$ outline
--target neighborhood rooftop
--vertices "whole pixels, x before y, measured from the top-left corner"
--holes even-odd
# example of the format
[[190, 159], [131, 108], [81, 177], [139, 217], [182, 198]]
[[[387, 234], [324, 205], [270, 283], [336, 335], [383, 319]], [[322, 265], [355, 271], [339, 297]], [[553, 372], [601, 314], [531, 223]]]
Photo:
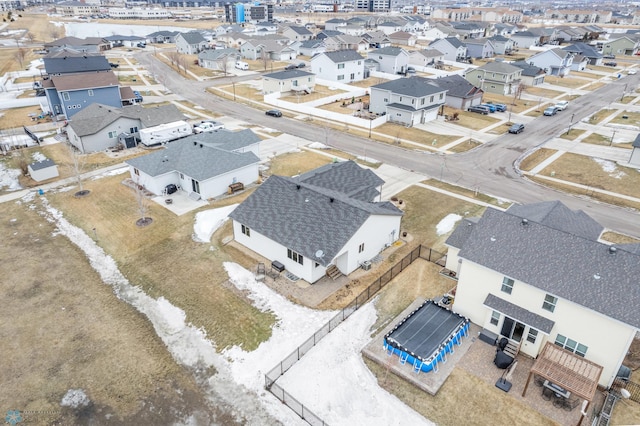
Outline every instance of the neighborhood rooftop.
[[421, 77], [414, 76], [409, 78], [403, 78], [382, 83], [378, 85], [372, 86], [372, 88], [387, 90], [398, 94], [416, 97], [422, 97], [442, 92], [446, 90], [435, 85], [431, 80]]

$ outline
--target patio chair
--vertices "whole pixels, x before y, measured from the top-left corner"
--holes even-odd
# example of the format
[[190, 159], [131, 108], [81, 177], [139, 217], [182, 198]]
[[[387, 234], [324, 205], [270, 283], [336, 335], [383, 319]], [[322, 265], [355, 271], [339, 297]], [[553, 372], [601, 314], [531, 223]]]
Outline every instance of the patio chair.
[[563, 407], [565, 411], [571, 411], [577, 407], [580, 403], [580, 399], [576, 397], [569, 399], [565, 399]]
[[547, 401], [550, 401], [554, 396], [554, 392], [550, 389], [546, 387], [543, 387], [542, 390], [542, 398]]
[[543, 386], [545, 380], [542, 376], [536, 375], [534, 375], [534, 382], [536, 386], [541, 387]]

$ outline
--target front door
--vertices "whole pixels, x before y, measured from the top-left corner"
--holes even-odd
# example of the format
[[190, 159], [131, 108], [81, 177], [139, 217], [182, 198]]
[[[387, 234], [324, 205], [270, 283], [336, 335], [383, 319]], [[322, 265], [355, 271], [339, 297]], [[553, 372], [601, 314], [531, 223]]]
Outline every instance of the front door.
[[524, 333], [526, 325], [515, 320], [505, 316], [500, 334], [510, 339], [520, 342]]
[[200, 192], [199, 183], [197, 180], [191, 179], [192, 185], [192, 191], [199, 194]]

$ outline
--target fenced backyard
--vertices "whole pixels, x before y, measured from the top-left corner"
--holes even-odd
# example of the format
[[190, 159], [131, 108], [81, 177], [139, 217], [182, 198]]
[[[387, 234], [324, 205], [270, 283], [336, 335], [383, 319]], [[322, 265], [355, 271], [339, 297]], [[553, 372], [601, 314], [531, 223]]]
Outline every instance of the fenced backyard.
[[275, 382], [295, 364], [320, 341], [358, 309], [371, 299], [375, 295], [388, 283], [416, 260], [420, 258], [439, 265], [444, 266], [443, 262], [445, 255], [425, 246], [417, 246], [407, 255], [374, 281], [343, 309], [277, 365], [265, 375], [265, 388], [311, 425], [327, 425], [324, 421], [307, 407], [298, 401], [283, 388]]

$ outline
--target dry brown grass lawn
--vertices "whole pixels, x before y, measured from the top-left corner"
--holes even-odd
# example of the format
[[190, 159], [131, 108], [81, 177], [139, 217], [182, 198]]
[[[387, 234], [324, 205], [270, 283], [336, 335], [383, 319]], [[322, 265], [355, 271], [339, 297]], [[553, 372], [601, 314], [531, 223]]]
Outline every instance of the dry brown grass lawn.
[[[547, 89], [539, 87], [534, 87], [528, 86], [524, 92], [529, 95], [552, 99], [563, 94], [563, 92], [558, 91], [550, 89]], [[526, 102], [531, 106], [536, 101], [530, 101], [523, 101]], [[545, 80], [546, 82], [546, 77]]]
[[[556, 179], [563, 180], [634, 197], [640, 198], [640, 175], [635, 169], [616, 165], [614, 172], [608, 172], [604, 171], [602, 166], [592, 159], [593, 158], [570, 153], [566, 153], [540, 172], [540, 175], [550, 176], [553, 171]], [[618, 198], [614, 198], [617, 202], [612, 204], [627, 205], [625, 201]], [[603, 197], [590, 190], [588, 195], [595, 197]], [[586, 193], [584, 189], [575, 189], [570, 192]]]
[[358, 81], [349, 83], [350, 87], [351, 86], [363, 88], [368, 88], [372, 86], [384, 83], [389, 81], [391, 81], [383, 78], [374, 77], [370, 77], [363, 80]]
[[520, 169], [526, 171], [530, 171], [539, 164], [549, 158], [558, 151], [545, 148], [540, 148], [525, 158], [520, 164]]
[[611, 231], [605, 231], [600, 238], [611, 243], [616, 244], [635, 244], [640, 243], [640, 239]]
[[374, 129], [376, 132], [385, 134], [393, 138], [397, 138], [409, 140], [424, 145], [436, 148], [443, 146], [460, 138], [459, 136], [451, 135], [443, 135], [429, 132], [413, 127], [408, 128], [401, 125], [388, 122]]
[[434, 179], [429, 179], [422, 182], [424, 184], [449, 191], [449, 192], [465, 196], [470, 198], [475, 199], [480, 202], [491, 204], [501, 208], [507, 208], [508, 206], [504, 202], [500, 200], [482, 193], [471, 190]]
[[329, 89], [329, 87], [320, 85], [316, 85], [312, 93], [308, 94], [304, 94], [298, 95], [294, 94], [287, 96], [280, 97], [281, 99], [289, 102], [307, 102], [342, 93], [346, 93], [345, 91], [337, 89], [333, 90]]
[[468, 151], [473, 149], [478, 146], [482, 145], [483, 144], [472, 139], [469, 139], [469, 140], [459, 143], [450, 148], [449, 149], [450, 152], [456, 153], [460, 153]]
[[586, 132], [586, 130], [578, 129], [571, 129], [568, 133], [566, 132], [561, 134], [560, 137], [561, 138], [569, 140], [574, 140]]
[[596, 112], [589, 117], [588, 123], [591, 124], [599, 124], [602, 120], [611, 115], [614, 111], [613, 109], [606, 108]]
[[570, 88], [577, 88], [585, 85], [590, 83], [590, 81], [583, 78], [579, 78], [565, 77], [562, 78], [554, 76], [545, 76], [545, 82], [555, 85]]
[[243, 97], [254, 101], [261, 102], [265, 99], [261, 88], [256, 88], [255, 86], [247, 84], [236, 84], [234, 89], [234, 85], [224, 86], [217, 88], [226, 92], [228, 96], [233, 96], [235, 92], [235, 97]]
[[[608, 146], [612, 146], [612, 139], [613, 135], [604, 135], [597, 133], [591, 133], [590, 135], [581, 140], [581, 142], [597, 145]], [[614, 146], [618, 148], [632, 149], [632, 142], [626, 142], [624, 143], [613, 143], [613, 147]], [[615, 138], [613, 142], [621, 142], [620, 138]]]
[[39, 115], [42, 111], [39, 106], [32, 106], [28, 107], [24, 107], [7, 109], [0, 109], [0, 130], [9, 129], [20, 128], [23, 126], [30, 126], [38, 123], [51, 122], [50, 118], [45, 118], [34, 122], [29, 114]]
[[592, 80], [601, 78], [603, 76], [587, 72], [575, 71], [571, 71], [570, 75], [573, 77], [579, 77], [588, 79]]
[[[151, 203], [148, 215], [155, 221], [149, 226], [140, 229], [134, 223], [140, 216], [133, 191], [122, 185], [123, 174], [85, 183], [85, 188], [92, 190], [89, 196], [82, 198], [73, 198], [73, 191], [49, 195], [52, 204], [64, 211], [67, 218], [90, 235], [96, 234], [103, 249], [114, 258], [123, 273], [134, 285], [138, 285], [150, 296], [156, 298], [162, 296], [186, 312], [186, 321], [203, 328], [219, 350], [232, 345], [240, 345], [246, 350], [251, 350], [270, 336], [273, 319], [271, 314], [261, 312], [226, 283], [227, 275], [222, 265], [226, 261], [232, 261], [253, 269], [253, 260], [221, 243], [221, 238], [230, 234], [230, 222], [215, 234], [210, 244], [196, 243], [192, 239], [195, 212], [178, 217], [161, 206]], [[203, 208], [203, 210], [239, 202], [248, 196], [247, 192]]]
[[273, 158], [270, 162], [270, 167], [268, 172], [270, 175], [293, 176], [306, 172], [332, 162], [332, 158], [309, 151], [302, 151], [300, 152], [289, 153]]
[[454, 122], [457, 125], [475, 130], [479, 130], [496, 123], [500, 120], [491, 116], [491, 114], [486, 115], [460, 110], [445, 106], [444, 111], [445, 115], [451, 116], [457, 112], [459, 120]]
[[[49, 414], [23, 414], [25, 424], [75, 424], [84, 423], [70, 410], [61, 410], [60, 401], [69, 389], [83, 389], [94, 405], [85, 412], [96, 418], [111, 415], [116, 422], [126, 424], [167, 424], [176, 421], [175, 413], [203, 409], [203, 401], [191, 375], [176, 364], [148, 320], [128, 304], [121, 301], [90, 266], [84, 253], [56, 231], [56, 227], [24, 204], [0, 203], [0, 215], [5, 219], [0, 224], [2, 276], [11, 276], [11, 281], [0, 287], [0, 297], [6, 301], [0, 313], [0, 338], [2, 342], [0, 372], [3, 384], [0, 390], [0, 400], [3, 406], [26, 411], [53, 411]], [[140, 411], [149, 411], [149, 405], [174, 407], [175, 411], [166, 410], [145, 417]]]
[[[621, 124], [632, 125], [636, 126], [640, 125], [640, 112], [630, 111], [623, 111], [620, 113], [609, 122], [615, 124]], [[626, 116], [628, 118], [622, 118]]]

